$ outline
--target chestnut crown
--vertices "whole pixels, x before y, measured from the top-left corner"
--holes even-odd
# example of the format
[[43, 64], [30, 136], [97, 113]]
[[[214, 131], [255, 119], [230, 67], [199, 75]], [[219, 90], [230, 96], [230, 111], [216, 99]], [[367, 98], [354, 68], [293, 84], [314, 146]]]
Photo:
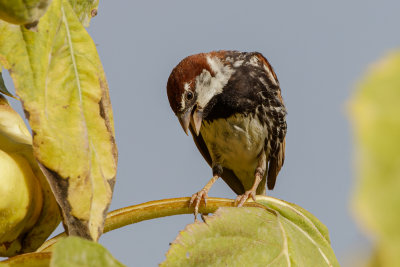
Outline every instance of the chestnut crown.
[[167, 83], [167, 93], [170, 105], [175, 114], [181, 113], [195, 103], [197, 97], [196, 86], [198, 86], [199, 78], [206, 73], [211, 77], [215, 77], [216, 74], [214, 69], [210, 66], [210, 58], [222, 62], [222, 60], [225, 55], [226, 51], [216, 51], [218, 52], [203, 53], [192, 55], [185, 58], [172, 70]]

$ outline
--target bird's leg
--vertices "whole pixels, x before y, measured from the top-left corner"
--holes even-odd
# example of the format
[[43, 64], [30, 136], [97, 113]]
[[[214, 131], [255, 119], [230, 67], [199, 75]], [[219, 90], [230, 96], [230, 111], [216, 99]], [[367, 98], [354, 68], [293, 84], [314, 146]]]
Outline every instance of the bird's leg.
[[262, 151], [260, 156], [259, 158], [258, 165], [255, 172], [255, 179], [253, 185], [250, 190], [248, 190], [242, 195], [238, 195], [234, 203], [238, 203], [236, 207], [241, 207], [250, 196], [254, 201], [256, 201], [256, 197], [255, 199], [257, 188], [263, 177], [266, 171], [266, 166], [267, 162], [266, 159], [266, 155], [264, 151]]
[[218, 180], [219, 176], [220, 175], [214, 175], [210, 181], [203, 187], [203, 189], [196, 193], [192, 195], [189, 206], [194, 206], [194, 212], [195, 220], [197, 220], [197, 216], [199, 207], [202, 199], [204, 199], [204, 203], [205, 207], [207, 203], [208, 192], [214, 183]]
[[204, 199], [204, 203], [205, 207], [207, 203], [208, 192], [212, 186], [218, 179], [221, 176], [222, 172], [222, 167], [219, 165], [215, 165], [213, 168], [213, 176], [211, 180], [203, 187], [203, 189], [196, 193], [192, 195], [190, 202], [189, 207], [193, 205], [194, 207], [194, 211], [195, 221], [197, 221], [197, 216], [199, 207], [202, 199]]

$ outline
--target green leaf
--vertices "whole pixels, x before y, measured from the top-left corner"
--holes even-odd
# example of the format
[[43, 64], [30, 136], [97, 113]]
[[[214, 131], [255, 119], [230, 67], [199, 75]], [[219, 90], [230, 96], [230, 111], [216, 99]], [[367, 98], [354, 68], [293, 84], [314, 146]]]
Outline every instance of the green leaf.
[[50, 266], [55, 267], [85, 266], [120, 267], [125, 266], [119, 262], [113, 257], [109, 251], [102, 246], [100, 244], [77, 237], [67, 237], [56, 244], [53, 253]]
[[15, 98], [12, 94], [12, 93], [9, 92], [5, 85], [2, 75], [2, 70], [0, 65], [0, 93], [2, 93], [8, 96]]
[[187, 226], [185, 230], [181, 232], [171, 246], [166, 259], [160, 266], [340, 266], [330, 245], [326, 227], [313, 216], [300, 207], [271, 197], [257, 196], [257, 202], [265, 206], [265, 208], [220, 208], [213, 216], [207, 217], [205, 223], [195, 223]]
[[353, 202], [354, 210], [361, 224], [377, 242], [378, 252], [381, 264], [376, 266], [400, 266], [400, 212], [400, 119], [400, 52], [390, 54], [370, 67], [369, 72], [360, 84], [351, 102], [350, 110], [356, 144], [356, 165], [357, 177], [356, 190]]
[[53, 0], [48, 12], [42, 18], [36, 33], [0, 21], [0, 62], [10, 73], [15, 85], [17, 94], [21, 99], [33, 133], [33, 146], [36, 157], [47, 177], [58, 202], [62, 209], [65, 225], [69, 234], [97, 240], [102, 233], [105, 216], [110, 202], [115, 181], [117, 161], [117, 153], [114, 136], [113, 118], [106, 79], [95, 45], [81, 23], [67, 0]]

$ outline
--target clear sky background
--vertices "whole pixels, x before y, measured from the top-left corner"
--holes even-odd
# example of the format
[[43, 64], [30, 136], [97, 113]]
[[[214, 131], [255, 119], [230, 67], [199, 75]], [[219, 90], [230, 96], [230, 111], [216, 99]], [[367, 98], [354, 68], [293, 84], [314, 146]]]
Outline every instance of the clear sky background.
[[[98, 16], [93, 19], [88, 30], [96, 44], [108, 79], [115, 120], [116, 138], [119, 151], [119, 162], [117, 180], [110, 210], [154, 200], [191, 195], [201, 189], [211, 177], [211, 170], [195, 147], [191, 137], [185, 135], [170, 108], [166, 94], [166, 82], [173, 67], [182, 59], [191, 54], [223, 49], [260, 52], [267, 57], [277, 73], [288, 112], [288, 128], [285, 164], [278, 178], [275, 189], [269, 195], [297, 204], [311, 212], [329, 227], [333, 248], [340, 262], [344, 263], [353, 251], [367, 247], [367, 240], [361, 234], [350, 213], [349, 202], [353, 186], [354, 172], [352, 165], [352, 135], [346, 115], [346, 104], [356, 85], [370, 64], [400, 45], [400, 2], [363, 0], [345, 1], [228, 1], [176, 1], [172, 0], [154, 1], [100, 1]], [[154, 266], [164, 260], [166, 251], [180, 230], [193, 221], [193, 215], [182, 215], [138, 223], [103, 235], [100, 241], [115, 257], [128, 266]], [[234, 193], [221, 180], [210, 190], [209, 196], [235, 198]]]

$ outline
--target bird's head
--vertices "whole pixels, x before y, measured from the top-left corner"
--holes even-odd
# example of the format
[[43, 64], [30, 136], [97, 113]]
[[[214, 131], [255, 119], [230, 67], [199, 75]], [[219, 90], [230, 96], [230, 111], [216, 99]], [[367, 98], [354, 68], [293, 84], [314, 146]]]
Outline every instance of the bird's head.
[[217, 52], [203, 53], [190, 56], [184, 59], [174, 68], [169, 77], [167, 85], [167, 92], [170, 105], [177, 117], [185, 133], [188, 134], [189, 123], [191, 124], [196, 134], [199, 135], [204, 113], [204, 109], [212, 98], [216, 95], [222, 93], [223, 88], [227, 83], [233, 72], [231, 67], [226, 60], [226, 51], [219, 51]]

